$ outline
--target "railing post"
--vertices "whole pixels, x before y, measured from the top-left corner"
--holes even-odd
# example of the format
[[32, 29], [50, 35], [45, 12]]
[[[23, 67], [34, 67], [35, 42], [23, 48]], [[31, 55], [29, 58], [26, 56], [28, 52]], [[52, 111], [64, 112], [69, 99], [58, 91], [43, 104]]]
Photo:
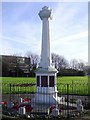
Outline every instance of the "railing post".
[[11, 100], [11, 83], [10, 85], [10, 102]]
[[10, 85], [10, 94], [11, 92], [11, 83]]
[[69, 118], [69, 84], [67, 84], [67, 118]]

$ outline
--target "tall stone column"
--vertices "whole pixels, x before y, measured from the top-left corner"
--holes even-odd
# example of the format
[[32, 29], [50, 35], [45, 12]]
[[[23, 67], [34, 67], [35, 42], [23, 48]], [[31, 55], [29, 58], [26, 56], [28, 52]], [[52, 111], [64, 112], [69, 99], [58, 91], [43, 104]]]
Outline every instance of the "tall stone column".
[[42, 21], [42, 39], [41, 58], [39, 67], [37, 68], [35, 72], [36, 74], [36, 93], [34, 97], [31, 101], [32, 105], [35, 104], [36, 107], [36, 104], [44, 104], [42, 105], [49, 104], [56, 104], [62, 99], [58, 97], [57, 94], [58, 91], [57, 90], [56, 80], [57, 74], [57, 70], [51, 65], [50, 54], [50, 45], [49, 30], [49, 19], [51, 15], [51, 10], [49, 8], [45, 6], [46, 7], [43, 7], [41, 11], [40, 10], [39, 15]]
[[52, 10], [48, 9], [48, 7], [44, 6], [46, 7], [43, 7], [41, 11], [40, 10], [39, 15], [42, 21], [42, 43], [41, 56], [40, 67], [44, 68], [48, 68], [46, 67], [50, 66], [50, 61], [51, 63], [50, 56], [50, 45], [49, 30], [49, 19], [51, 15], [51, 11]]

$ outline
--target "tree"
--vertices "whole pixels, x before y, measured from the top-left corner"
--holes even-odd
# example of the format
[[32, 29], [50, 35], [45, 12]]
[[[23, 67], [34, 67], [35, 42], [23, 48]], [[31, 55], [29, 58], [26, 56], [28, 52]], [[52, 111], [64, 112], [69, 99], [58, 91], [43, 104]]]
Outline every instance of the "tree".
[[58, 55], [54, 53], [52, 53], [51, 56], [52, 63], [54, 64], [56, 69], [58, 68], [58, 63], [57, 58], [58, 60]]
[[82, 71], [86, 70], [85, 69], [85, 64], [83, 62], [79, 62], [78, 65], [78, 69]]
[[78, 61], [76, 59], [72, 59], [70, 62], [70, 66], [72, 69], [76, 69], [77, 71], [78, 67]]
[[[90, 76], [90, 70], [90, 66], [88, 64], [86, 67], [87, 75]], [[89, 81], [90, 79], [90, 78], [89, 76]]]
[[59, 70], [60, 72], [60, 69], [68, 67], [68, 62], [64, 57], [54, 53], [51, 54], [52, 63], [56, 64], [55, 65], [55, 68]]
[[30, 65], [29, 63], [30, 69], [30, 71], [33, 76], [35, 70], [37, 67], [39, 63], [40, 59], [39, 55], [35, 54], [32, 53], [28, 51], [26, 54], [26, 55], [30, 60]]

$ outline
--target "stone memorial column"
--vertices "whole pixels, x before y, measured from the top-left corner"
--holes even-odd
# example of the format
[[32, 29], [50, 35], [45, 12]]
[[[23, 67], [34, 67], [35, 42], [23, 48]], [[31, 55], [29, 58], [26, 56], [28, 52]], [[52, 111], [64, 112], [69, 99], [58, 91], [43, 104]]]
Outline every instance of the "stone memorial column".
[[50, 42], [49, 27], [49, 19], [51, 15], [51, 10], [46, 6], [45, 5], [39, 13], [39, 16], [42, 21], [42, 43], [41, 54], [41, 58], [39, 66], [36, 70], [35, 72], [36, 74], [36, 93], [34, 99], [32, 99], [32, 103], [48, 104], [57, 104], [58, 101], [60, 101], [60, 99], [57, 95], [57, 88], [56, 83], [57, 71], [51, 64], [50, 49]]

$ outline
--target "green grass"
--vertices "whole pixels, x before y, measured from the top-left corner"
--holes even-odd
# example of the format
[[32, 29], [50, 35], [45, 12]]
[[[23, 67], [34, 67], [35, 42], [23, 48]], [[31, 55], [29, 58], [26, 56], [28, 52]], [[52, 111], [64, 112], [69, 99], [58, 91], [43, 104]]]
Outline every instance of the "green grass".
[[[67, 92], [70, 94], [78, 94], [85, 95], [89, 94], [88, 91], [88, 77], [87, 76], [83, 77], [79, 77], [75, 76], [76, 77], [72, 77], [68, 76], [70, 77], [58, 77], [57, 80], [57, 87], [60, 94], [67, 94]], [[68, 87], [68, 91], [67, 89]], [[67, 85], [68, 84], [70, 85]]]
[[13, 84], [17, 84], [30, 83], [35, 83], [35, 78], [31, 77], [30, 78], [26, 77], [2, 77], [2, 83], [7, 84], [11, 84], [9, 83]]
[[88, 83], [88, 77], [86, 76], [83, 77], [79, 76], [81, 77], [75, 76], [76, 77], [72, 76], [68, 76], [70, 77], [57, 77], [57, 83], [64, 83], [68, 84], [77, 83]]
[[35, 83], [35, 78], [21, 77], [2, 77], [2, 93], [10, 93], [10, 83], [11, 85], [11, 93], [26, 93], [35, 92], [36, 91], [36, 87], [35, 86], [29, 87], [18, 87], [13, 85], [18, 84], [24, 84], [31, 83]]
[[[87, 95], [88, 93], [88, 77], [84, 76], [86, 77], [80, 77], [74, 76], [76, 77], [57, 77], [57, 88], [60, 94], [67, 94], [65, 93], [69, 92], [69, 94], [78, 94]], [[30, 83], [34, 83], [36, 82], [35, 78], [21, 77], [2, 77], [2, 93], [10, 93], [10, 84], [21, 84]], [[35, 92], [36, 90], [36, 86], [26, 87], [16, 87], [12, 86], [11, 89], [11, 93], [26, 93]], [[68, 90], [67, 92], [67, 88], [68, 86]], [[69, 84], [69, 86], [66, 85]]]

